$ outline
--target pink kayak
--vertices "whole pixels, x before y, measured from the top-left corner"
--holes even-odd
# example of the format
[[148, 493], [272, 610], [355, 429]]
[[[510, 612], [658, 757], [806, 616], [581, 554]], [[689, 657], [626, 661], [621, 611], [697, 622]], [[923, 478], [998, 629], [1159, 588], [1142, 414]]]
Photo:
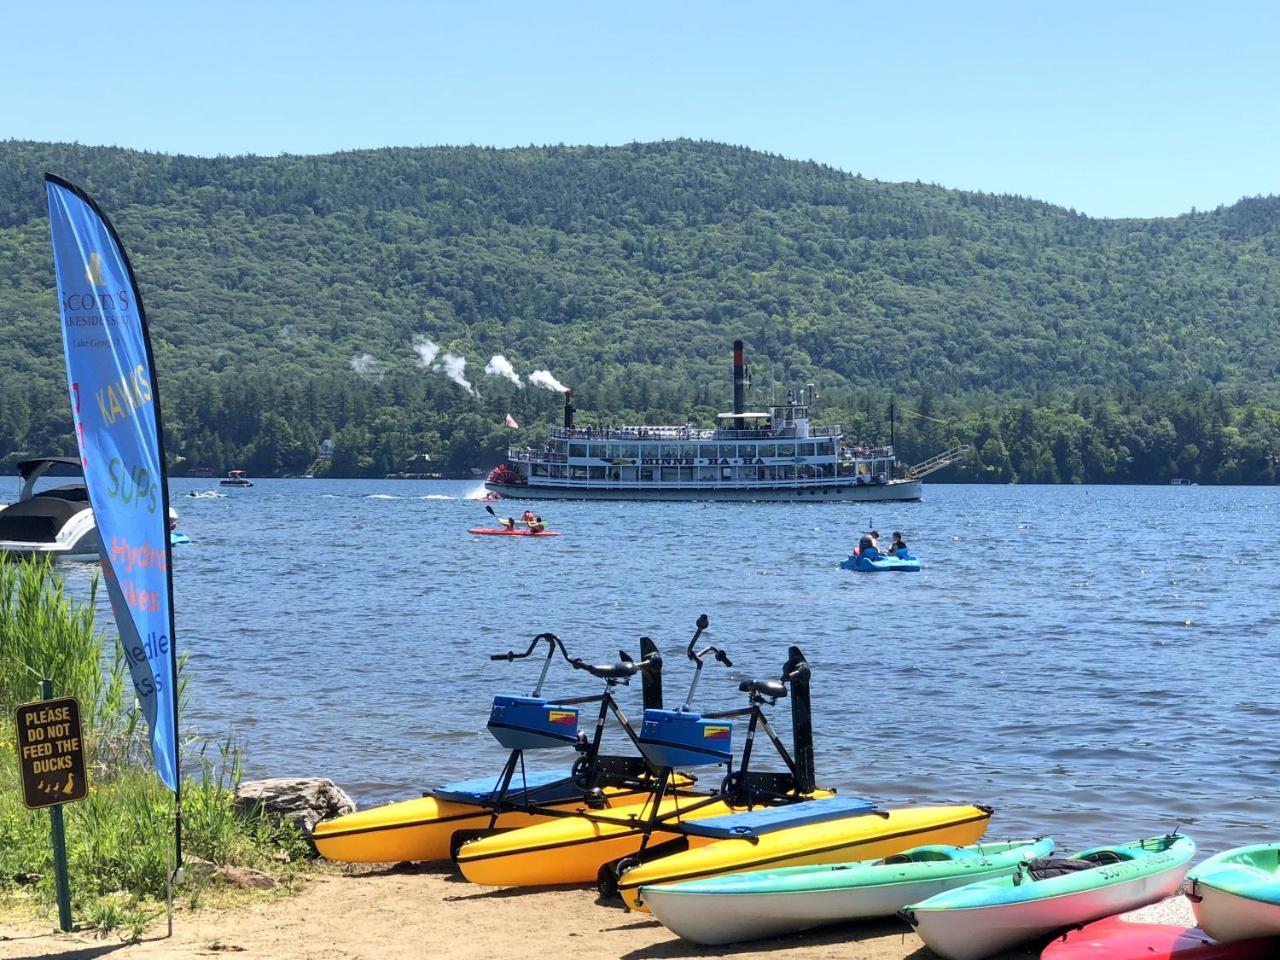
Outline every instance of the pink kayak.
[[473, 528], [468, 530], [468, 534], [477, 535], [515, 537], [552, 537], [559, 536], [559, 532], [547, 531], [533, 532], [526, 530], [514, 530], [487, 528]]

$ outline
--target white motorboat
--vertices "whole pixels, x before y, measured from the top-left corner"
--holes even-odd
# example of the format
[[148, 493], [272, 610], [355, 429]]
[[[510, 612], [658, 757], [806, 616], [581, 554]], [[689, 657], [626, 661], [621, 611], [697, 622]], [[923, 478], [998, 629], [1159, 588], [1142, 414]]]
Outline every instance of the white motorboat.
[[53, 469], [65, 466], [80, 471], [80, 459], [73, 457], [41, 457], [23, 461], [18, 466], [21, 487], [18, 500], [0, 510], [0, 554], [12, 558], [47, 556], [57, 560], [93, 562], [99, 560], [99, 538], [86, 487], [83, 481], [36, 492], [36, 483]]

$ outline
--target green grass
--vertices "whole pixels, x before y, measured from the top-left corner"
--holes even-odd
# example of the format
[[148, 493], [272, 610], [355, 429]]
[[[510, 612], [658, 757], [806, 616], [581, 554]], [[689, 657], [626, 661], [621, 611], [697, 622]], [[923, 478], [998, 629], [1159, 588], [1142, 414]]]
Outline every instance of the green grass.
[[[0, 902], [35, 906], [44, 917], [57, 914], [48, 812], [26, 810], [22, 801], [15, 750], [14, 707], [38, 698], [40, 678], [52, 678], [56, 696], [74, 695], [80, 700], [90, 781], [89, 795], [82, 801], [63, 806], [74, 916], [104, 933], [113, 931], [134, 940], [163, 905], [168, 858], [172, 855], [174, 799], [152, 769], [146, 735], [117, 643], [97, 627], [93, 602], [68, 598], [56, 570], [44, 562], [0, 563]], [[300, 832], [259, 814], [246, 816], [234, 810], [234, 788], [241, 776], [241, 751], [228, 739], [217, 743], [190, 739], [184, 742], [183, 817], [184, 859], [255, 867], [287, 880], [297, 873], [309, 850]], [[190, 871], [182, 892], [188, 905], [201, 901], [204, 889], [219, 882], [206, 871]], [[283, 851], [289, 863], [283, 866], [273, 857]]]

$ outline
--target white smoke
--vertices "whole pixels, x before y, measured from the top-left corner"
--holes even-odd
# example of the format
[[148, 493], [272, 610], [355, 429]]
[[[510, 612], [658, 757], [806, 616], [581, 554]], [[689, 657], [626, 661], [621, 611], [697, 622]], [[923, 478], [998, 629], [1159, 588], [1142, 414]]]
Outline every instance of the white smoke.
[[370, 354], [366, 352], [353, 357], [349, 362], [352, 369], [356, 374], [367, 379], [381, 381], [385, 376], [386, 372], [383, 364]]
[[529, 382], [542, 388], [562, 393], [568, 392], [569, 388], [564, 385], [559, 381], [547, 370], [538, 370], [529, 375]]
[[445, 353], [439, 360], [446, 376], [474, 396], [478, 396], [478, 394], [464, 375], [466, 358], [451, 353]]
[[425, 336], [420, 335], [415, 337], [412, 345], [415, 352], [418, 356], [420, 365], [424, 368], [429, 369], [439, 352], [439, 346]]
[[504, 377], [519, 387], [523, 386], [521, 379], [515, 372], [513, 366], [502, 354], [491, 356], [483, 371], [488, 375]]

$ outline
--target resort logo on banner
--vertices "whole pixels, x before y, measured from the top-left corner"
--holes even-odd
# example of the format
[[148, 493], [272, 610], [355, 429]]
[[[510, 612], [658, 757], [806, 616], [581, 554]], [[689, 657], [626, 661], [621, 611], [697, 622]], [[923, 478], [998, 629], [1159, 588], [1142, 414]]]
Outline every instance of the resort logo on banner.
[[161, 420], [150, 339], [133, 272], [115, 230], [93, 201], [75, 185], [46, 174], [52, 244], [74, 425], [98, 534], [103, 571], [125, 659], [151, 733], [152, 753], [160, 776], [170, 789], [178, 789], [179, 771], [176, 706], [177, 678], [173, 623], [167, 484], [161, 435]]

